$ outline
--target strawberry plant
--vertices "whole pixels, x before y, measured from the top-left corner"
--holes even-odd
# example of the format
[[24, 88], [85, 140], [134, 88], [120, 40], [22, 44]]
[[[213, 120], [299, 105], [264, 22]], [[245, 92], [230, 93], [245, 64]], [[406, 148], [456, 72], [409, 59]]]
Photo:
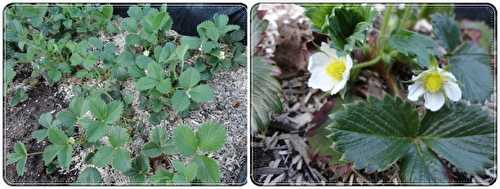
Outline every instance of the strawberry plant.
[[[103, 182], [102, 169], [112, 169], [128, 177], [132, 184], [167, 184], [216, 183], [220, 182], [219, 168], [212, 155], [223, 147], [226, 135], [224, 126], [212, 122], [202, 123], [196, 131], [185, 125], [177, 126], [172, 133], [156, 125], [168, 121], [167, 116], [177, 116], [181, 119], [201, 104], [209, 102], [214, 98], [214, 91], [203, 75], [217, 71], [205, 61], [208, 56], [223, 54], [231, 61], [225, 62], [231, 67], [243, 65], [246, 60], [245, 47], [241, 42], [246, 34], [235, 25], [229, 25], [227, 15], [215, 15], [209, 30], [217, 32], [217, 37], [202, 35], [198, 37], [172, 34], [172, 21], [165, 5], [159, 7], [131, 5], [125, 18], [115, 15], [111, 5], [91, 4], [36, 6], [14, 4], [6, 8], [6, 59], [4, 87], [11, 106], [17, 106], [30, 98], [31, 92], [44, 83], [51, 87], [58, 87], [71, 83], [69, 104], [61, 110], [46, 112], [38, 116], [39, 128], [30, 134], [36, 143], [48, 143], [41, 152], [33, 152], [19, 141], [8, 155], [8, 164], [16, 164], [17, 175], [24, 176], [27, 158], [41, 158], [48, 174], [57, 170], [68, 171], [79, 162], [85, 164], [74, 184], [81, 185], [87, 184], [98, 185]], [[135, 154], [131, 148], [134, 131], [133, 126], [145, 121], [152, 126], [147, 143]], [[152, 164], [155, 158], [169, 159], [173, 156], [181, 157], [168, 166]], [[108, 37], [121, 34], [125, 44], [121, 45]], [[26, 76], [20, 74], [19, 67], [28, 67], [31, 73]], [[209, 50], [199, 47], [208, 43], [215, 45]], [[136, 111], [144, 111], [147, 117], [138, 116]], [[204, 29], [205, 22], [198, 27]], [[199, 69], [203, 65], [208, 69]]]

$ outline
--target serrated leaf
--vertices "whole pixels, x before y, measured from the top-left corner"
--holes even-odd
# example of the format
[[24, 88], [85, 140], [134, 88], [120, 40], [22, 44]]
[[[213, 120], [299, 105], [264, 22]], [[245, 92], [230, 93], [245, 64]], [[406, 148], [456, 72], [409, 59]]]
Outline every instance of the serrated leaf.
[[151, 178], [151, 180], [153, 183], [164, 184], [170, 183], [172, 180], [173, 174], [167, 170], [161, 167], [159, 169], [155, 171], [155, 173]]
[[201, 150], [208, 152], [213, 152], [219, 150], [224, 145], [226, 137], [226, 131], [223, 125], [211, 122], [207, 122], [207, 123], [202, 124], [196, 133], [199, 140], [199, 146]]
[[437, 112], [426, 112], [424, 119], [420, 120], [415, 108], [408, 103], [392, 97], [387, 96], [382, 100], [377, 100], [371, 97], [365, 102], [346, 105], [345, 109], [332, 115], [333, 124], [331, 126], [335, 147], [344, 153], [344, 158], [353, 162], [353, 168], [383, 171], [399, 160], [401, 160], [402, 176], [404, 183], [423, 184], [430, 182], [437, 182], [442, 183], [448, 181], [444, 167], [436, 155], [447, 160], [461, 170], [470, 173], [477, 172], [493, 164], [495, 127], [487, 112], [483, 111], [478, 107], [473, 107], [460, 103], [445, 107]]
[[135, 84], [135, 86], [137, 90], [142, 91], [148, 90], [154, 88], [158, 83], [158, 81], [152, 78], [148, 77], [141, 77]]
[[107, 111], [107, 106], [105, 102], [98, 96], [93, 96], [88, 100], [89, 104], [89, 109], [92, 114], [99, 120], [105, 120], [107, 117], [108, 112]]
[[161, 155], [161, 150], [160, 146], [156, 143], [152, 142], [148, 142], [143, 146], [142, 151], [143, 154], [148, 157], [156, 157], [160, 155]]
[[[197, 164], [193, 163], [189, 163], [188, 165], [183, 165], [185, 164], [180, 161], [176, 160], [172, 162], [174, 163], [173, 164], [175, 169], [183, 178], [179, 180], [178, 178], [177, 181], [182, 181], [179, 183], [188, 183], [194, 180], [196, 176], [198, 167]], [[178, 183], [180, 182], [175, 182]]]
[[128, 13], [129, 17], [131, 17], [138, 20], [143, 17], [143, 13], [142, 9], [138, 6], [137, 5], [133, 5], [132, 7], [131, 5], [127, 11], [127, 15]]
[[26, 162], [28, 154], [26, 148], [24, 144], [20, 142], [16, 142], [15, 146], [14, 147], [14, 152], [9, 154], [8, 155], [7, 165], [8, 164], [16, 163], [16, 171], [19, 176], [23, 176]]
[[125, 37], [125, 42], [127, 46], [132, 46], [141, 45], [142, 41], [141, 37], [139, 35], [135, 34], [130, 34]]
[[60, 146], [60, 150], [57, 155], [57, 159], [60, 166], [65, 170], [69, 170], [69, 167], [71, 163], [73, 150], [72, 146], [68, 144]]
[[175, 144], [177, 147], [180, 153], [187, 156], [194, 154], [196, 152], [199, 142], [194, 132], [189, 127], [182, 125], [177, 127], [174, 131], [174, 138]]
[[92, 167], [87, 167], [85, 170], [80, 173], [76, 182], [82, 184], [97, 184], [102, 183], [102, 179], [101, 175], [97, 169]]
[[180, 39], [181, 44], [184, 45], [188, 46], [189, 49], [198, 49], [200, 47], [201, 43], [201, 42], [200, 38], [196, 37], [188, 36], [182, 36]]
[[32, 138], [36, 139], [38, 143], [39, 142], [40, 142], [44, 140], [48, 135], [48, 130], [46, 129], [41, 129], [34, 131], [32, 134]]
[[111, 124], [119, 120], [123, 111], [123, 103], [120, 101], [114, 101], [107, 105], [107, 115], [106, 122], [107, 124]]
[[170, 79], [166, 78], [168, 79], [164, 79], [160, 80], [160, 82], [156, 85], [156, 89], [160, 92], [166, 94], [164, 93], [168, 93], [172, 88], [172, 85]]
[[252, 132], [256, 132], [258, 130], [266, 128], [270, 121], [272, 112], [280, 112], [282, 108], [280, 97], [281, 92], [282, 94], [281, 86], [277, 80], [271, 75], [273, 68], [271, 65], [266, 63], [262, 57], [252, 57], [252, 64], [250, 72], [251, 76], [251, 115], [251, 128]]
[[204, 156], [196, 156], [193, 160], [193, 162], [197, 165], [198, 169], [197, 170], [197, 174], [196, 178], [202, 181], [203, 182], [212, 183], [216, 183], [220, 182], [220, 173], [219, 168], [216, 161], [208, 157]]
[[131, 164], [130, 155], [128, 151], [126, 149], [122, 148], [117, 148], [119, 149], [114, 150], [112, 162], [113, 169], [114, 168], [122, 172], [124, 172], [130, 169], [131, 168]]
[[63, 131], [58, 128], [52, 127], [48, 129], [48, 138], [51, 143], [61, 145], [66, 145], [69, 139]]
[[184, 72], [182, 72], [179, 78], [179, 82], [180, 86], [186, 89], [191, 88], [200, 82], [200, 75], [199, 71], [192, 67], [188, 67]]
[[111, 161], [113, 157], [113, 148], [109, 146], [103, 146], [98, 148], [96, 154], [93, 156], [92, 160], [92, 164], [93, 164], [98, 167], [103, 167], [109, 164], [110, 164]]
[[128, 143], [129, 139], [129, 134], [128, 134], [126, 129], [125, 128], [117, 127], [110, 127], [108, 131], [108, 136], [110, 144], [115, 148], [120, 147], [127, 143]]
[[452, 51], [461, 44], [460, 29], [457, 22], [451, 17], [440, 14], [435, 14], [431, 16], [432, 28], [432, 30], [438, 41], [440, 45], [444, 47], [448, 52]]
[[116, 62], [120, 65], [127, 66], [131, 66], [135, 64], [135, 58], [133, 54], [129, 51], [127, 50], [125, 50], [117, 57]]
[[449, 59], [449, 69], [457, 79], [463, 95], [463, 98], [475, 102], [482, 102], [490, 97], [493, 89], [493, 80], [492, 69], [490, 65], [490, 57], [485, 50], [471, 43], [467, 42], [457, 48], [457, 49]]
[[28, 96], [25, 90], [26, 89], [20, 88], [19, 88], [15, 91], [14, 95], [11, 100], [10, 103], [11, 106], [15, 106], [22, 102], [26, 101], [28, 98]]
[[170, 102], [172, 106], [175, 110], [177, 112], [182, 112], [188, 109], [190, 104], [190, 100], [185, 91], [179, 90], [177, 90], [174, 94], [170, 100]]
[[152, 62], [147, 65], [147, 70], [146, 75], [151, 78], [157, 80], [163, 79], [163, 69], [159, 64]]
[[67, 127], [72, 127], [76, 124], [77, 120], [77, 118], [72, 112], [68, 111], [62, 111], [58, 113], [56, 117], [57, 117], [57, 120], [60, 120], [63, 125]]
[[192, 100], [198, 103], [207, 102], [213, 99], [213, 95], [214, 96], [212, 88], [207, 85], [203, 84], [195, 87], [190, 90], [189, 89], [189, 94]]
[[391, 35], [388, 43], [390, 47], [408, 56], [416, 56], [417, 60], [417, 64], [424, 68], [430, 66], [430, 56], [435, 54], [436, 45], [432, 39], [426, 36], [414, 32], [402, 30]]
[[84, 119], [84, 120], [81, 121], [81, 124], [85, 130], [85, 134], [86, 138], [89, 142], [95, 142], [100, 139], [105, 135], [106, 131], [106, 124], [102, 122], [98, 121]]
[[71, 57], [70, 56], [70, 61], [72, 66], [75, 66], [83, 64], [84, 59], [77, 53], [73, 53]]
[[46, 113], [41, 114], [38, 120], [38, 123], [46, 128], [48, 128], [52, 126], [52, 120], [53, 118], [50, 112], [46, 112]]
[[211, 21], [204, 21], [197, 26], [197, 31], [201, 38], [207, 38], [213, 41], [218, 41], [219, 37], [219, 32], [216, 25]]
[[59, 152], [60, 151], [62, 150], [61, 145], [57, 145], [51, 144], [53, 145], [49, 145], [46, 147], [45, 148], [42, 154], [42, 158], [44, 162], [44, 165], [47, 166], [53, 161]]

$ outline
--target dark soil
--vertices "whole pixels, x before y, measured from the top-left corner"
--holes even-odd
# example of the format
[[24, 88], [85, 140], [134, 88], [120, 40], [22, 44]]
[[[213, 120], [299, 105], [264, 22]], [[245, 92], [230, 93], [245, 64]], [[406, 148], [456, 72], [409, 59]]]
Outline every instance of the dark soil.
[[[28, 153], [41, 152], [47, 144], [47, 142], [42, 142], [38, 143], [31, 137], [31, 133], [39, 128], [38, 118], [42, 113], [55, 111], [59, 111], [65, 107], [62, 96], [57, 95], [57, 87], [50, 87], [43, 83], [40, 83], [34, 88], [28, 91], [29, 99], [24, 102], [19, 104], [15, 107], [10, 107], [7, 101], [4, 102], [4, 157], [4, 162], [6, 162], [6, 154], [12, 151], [16, 142], [20, 142], [25, 143]], [[44, 165], [41, 154], [37, 155], [30, 155], [27, 160], [24, 176], [17, 176], [15, 164], [7, 165], [4, 169], [4, 179], [7, 184], [14, 185], [23, 185], [58, 184], [74, 182], [79, 170], [62, 173], [56, 171], [51, 174], [47, 174]]]

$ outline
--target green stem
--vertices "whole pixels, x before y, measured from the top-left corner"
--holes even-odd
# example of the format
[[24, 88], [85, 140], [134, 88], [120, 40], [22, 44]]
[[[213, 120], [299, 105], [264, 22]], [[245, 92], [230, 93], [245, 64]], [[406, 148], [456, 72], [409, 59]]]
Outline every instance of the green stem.
[[379, 48], [379, 54], [384, 51], [387, 35], [389, 22], [393, 7], [392, 5], [388, 5], [387, 8], [384, 13], [383, 22], [380, 31], [378, 39], [377, 44]]
[[401, 17], [398, 21], [396, 28], [398, 28], [398, 30], [401, 26], [402, 24], [404, 28], [405, 25], [404, 24], [406, 20], [409, 15], [411, 9], [409, 8], [411, 7], [406, 6], [404, 9], [404, 11]]
[[370, 60], [360, 63], [357, 64], [353, 66], [353, 69], [359, 69], [370, 66], [374, 65], [378, 63], [382, 57], [381, 55], [378, 56]]
[[27, 156], [36, 155], [42, 154], [44, 152], [35, 152], [31, 153], [28, 153]]

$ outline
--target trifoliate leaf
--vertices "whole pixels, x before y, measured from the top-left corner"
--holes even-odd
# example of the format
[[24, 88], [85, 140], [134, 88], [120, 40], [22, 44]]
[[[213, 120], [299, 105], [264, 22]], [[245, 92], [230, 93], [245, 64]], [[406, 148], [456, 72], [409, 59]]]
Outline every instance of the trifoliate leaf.
[[26, 148], [24, 144], [20, 142], [16, 142], [15, 146], [14, 147], [14, 152], [9, 154], [8, 155], [7, 165], [8, 164], [16, 163], [16, 171], [19, 176], [23, 176], [26, 162], [28, 154]]
[[207, 102], [213, 99], [214, 94], [212, 88], [209, 86], [205, 84], [203, 84], [195, 87], [190, 90], [189, 89], [189, 94], [192, 100], [198, 103]]
[[219, 150], [224, 144], [225, 143], [226, 133], [225, 127], [221, 125], [216, 123], [211, 122], [207, 122], [207, 123], [202, 124], [196, 133], [199, 140], [199, 145], [200, 149], [207, 152], [211, 152]]
[[107, 115], [106, 122], [107, 124], [111, 124], [119, 120], [123, 111], [123, 103], [120, 101], [113, 101], [107, 105]]
[[185, 126], [181, 125], [183, 126], [178, 126], [174, 131], [174, 141], [180, 153], [187, 156], [194, 154], [197, 149], [199, 142], [194, 132], [189, 127]]
[[490, 63], [490, 57], [485, 50], [471, 43], [467, 42], [457, 48], [449, 59], [449, 69], [459, 82], [459, 85], [462, 91], [463, 98], [475, 102], [481, 102], [489, 98], [493, 89], [493, 72]]
[[175, 110], [177, 112], [182, 112], [188, 109], [190, 104], [190, 100], [185, 91], [179, 90], [177, 90], [174, 94], [170, 100], [172, 106]]
[[179, 82], [180, 86], [186, 89], [194, 87], [195, 85], [199, 83], [200, 79], [200, 75], [199, 71], [192, 67], [188, 67], [184, 72], [182, 72], [179, 78]]
[[346, 105], [345, 109], [331, 115], [334, 123], [330, 125], [333, 134], [332, 136], [336, 148], [344, 153], [343, 157], [347, 160], [353, 161], [353, 168], [383, 171], [390, 167], [394, 163], [400, 161], [401, 173], [404, 183], [414, 184], [429, 183], [443, 183], [448, 182], [444, 166], [435, 154], [447, 160], [459, 169], [472, 174], [493, 165], [494, 143], [494, 137], [495, 133], [494, 124], [486, 112], [477, 107], [473, 107], [460, 103], [444, 107], [437, 112], [427, 112], [422, 121], [412, 105], [397, 98], [387, 96], [382, 100], [377, 100], [371, 97], [365, 102]]

